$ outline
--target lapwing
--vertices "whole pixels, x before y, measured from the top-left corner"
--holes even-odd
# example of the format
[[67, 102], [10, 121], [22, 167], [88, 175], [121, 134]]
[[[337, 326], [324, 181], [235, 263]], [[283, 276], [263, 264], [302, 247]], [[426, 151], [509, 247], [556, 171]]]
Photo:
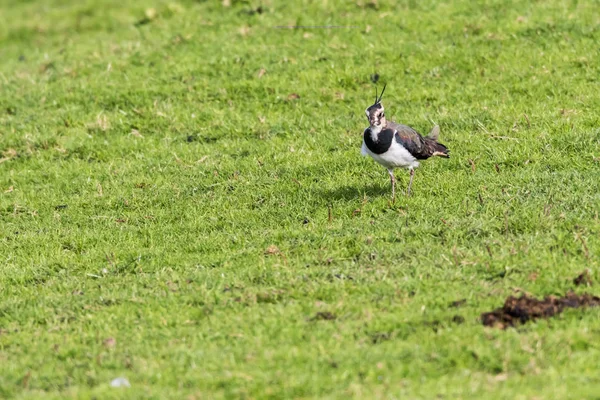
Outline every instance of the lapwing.
[[415, 172], [414, 169], [419, 166], [419, 160], [424, 160], [434, 156], [449, 158], [449, 150], [442, 144], [437, 142], [440, 130], [438, 125], [434, 126], [428, 136], [424, 137], [412, 127], [386, 120], [383, 106], [381, 100], [385, 89], [385, 85], [378, 98], [376, 89], [375, 103], [365, 110], [370, 126], [364, 130], [361, 154], [370, 156], [378, 163], [386, 168], [390, 177], [392, 188], [392, 202], [395, 202], [395, 183], [394, 168], [407, 168], [410, 172], [410, 180], [407, 191], [409, 197]]

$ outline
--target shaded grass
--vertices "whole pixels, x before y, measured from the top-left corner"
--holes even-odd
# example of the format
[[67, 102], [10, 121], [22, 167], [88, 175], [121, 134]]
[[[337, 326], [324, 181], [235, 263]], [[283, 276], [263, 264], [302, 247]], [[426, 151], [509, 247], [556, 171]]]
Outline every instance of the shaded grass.
[[[219, 2], [122, 2], [89, 0], [75, 4], [61, 1], [2, 2], [7, 22], [0, 27], [0, 151], [1, 285], [0, 320], [0, 395], [4, 397], [117, 397], [126, 395], [108, 386], [113, 377], [126, 376], [132, 382], [127, 398], [167, 397], [474, 398], [589, 397], [598, 386], [597, 310], [567, 311], [558, 318], [503, 332], [482, 328], [478, 315], [501, 305], [506, 296], [520, 290], [539, 296], [564, 293], [583, 269], [598, 267], [600, 140], [597, 91], [599, 22], [593, 2], [536, 2], [529, 5], [508, 1], [454, 2], [368, 2], [234, 3], [226, 8]], [[389, 205], [389, 184], [383, 169], [358, 155], [375, 73], [388, 85], [385, 102], [389, 116], [425, 132], [437, 122], [453, 158], [424, 162], [417, 172], [413, 196]], [[272, 27], [286, 25], [357, 25], [356, 29], [285, 30]], [[398, 171], [399, 182], [406, 185], [409, 177]], [[465, 304], [455, 309], [448, 304], [463, 299]]]

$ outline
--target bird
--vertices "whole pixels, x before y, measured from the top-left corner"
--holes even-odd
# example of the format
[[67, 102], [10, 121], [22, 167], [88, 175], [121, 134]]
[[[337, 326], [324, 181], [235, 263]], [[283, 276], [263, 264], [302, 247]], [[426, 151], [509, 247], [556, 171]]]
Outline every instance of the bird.
[[412, 127], [400, 124], [386, 119], [384, 107], [381, 102], [386, 86], [385, 84], [382, 91], [378, 98], [376, 87], [375, 103], [365, 110], [370, 126], [364, 130], [361, 152], [364, 157], [368, 155], [388, 170], [392, 187], [392, 203], [395, 203], [395, 187], [396, 179], [394, 175], [394, 168], [404, 168], [410, 171], [410, 179], [406, 196], [410, 196], [415, 170], [419, 165], [419, 161], [437, 156], [445, 158], [450, 157], [448, 148], [437, 141], [439, 137], [440, 129], [438, 125], [434, 126], [428, 135], [424, 137]]

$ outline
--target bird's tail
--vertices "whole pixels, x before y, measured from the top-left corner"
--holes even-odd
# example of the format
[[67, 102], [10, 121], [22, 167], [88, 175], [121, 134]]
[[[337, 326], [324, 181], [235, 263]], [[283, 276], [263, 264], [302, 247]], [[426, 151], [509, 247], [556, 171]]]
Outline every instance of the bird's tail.
[[439, 137], [440, 130], [439, 125], [435, 125], [432, 129], [427, 137], [436, 141]]
[[449, 152], [446, 146], [442, 144], [437, 142], [439, 137], [440, 129], [438, 125], [435, 125], [429, 134], [426, 138], [427, 141], [429, 141], [433, 149], [432, 156], [438, 156], [448, 158], [450, 157]]

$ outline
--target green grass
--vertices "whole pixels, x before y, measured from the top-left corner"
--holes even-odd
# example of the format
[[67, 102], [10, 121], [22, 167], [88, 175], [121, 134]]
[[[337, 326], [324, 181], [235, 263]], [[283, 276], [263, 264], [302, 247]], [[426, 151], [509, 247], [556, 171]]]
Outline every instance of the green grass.
[[[477, 398], [544, 399], [597, 397], [600, 390], [600, 312], [596, 309], [568, 311], [556, 318], [505, 331], [482, 327], [479, 314], [500, 306], [508, 295], [523, 291], [536, 296], [560, 295], [571, 289], [599, 294], [597, 286], [575, 288], [571, 280], [588, 267], [596, 280], [600, 247], [600, 74], [598, 1], [400, 1], [233, 1], [226, 7], [220, 1], [0, 0], [0, 56], [0, 398]], [[386, 170], [360, 155], [365, 110], [374, 97], [373, 73], [388, 85], [384, 100], [388, 117], [427, 133], [434, 123], [441, 125], [441, 141], [451, 149], [452, 158], [425, 161], [416, 173], [412, 197], [399, 196], [392, 206]], [[273, 28], [279, 25], [344, 25], [350, 28], [295, 30]], [[109, 381], [122, 375], [131, 381], [131, 389], [111, 389]], [[408, 184], [407, 171], [397, 171], [399, 190]], [[460, 308], [449, 308], [450, 301], [467, 300]], [[317, 319], [318, 313], [332, 313], [335, 319]]]

